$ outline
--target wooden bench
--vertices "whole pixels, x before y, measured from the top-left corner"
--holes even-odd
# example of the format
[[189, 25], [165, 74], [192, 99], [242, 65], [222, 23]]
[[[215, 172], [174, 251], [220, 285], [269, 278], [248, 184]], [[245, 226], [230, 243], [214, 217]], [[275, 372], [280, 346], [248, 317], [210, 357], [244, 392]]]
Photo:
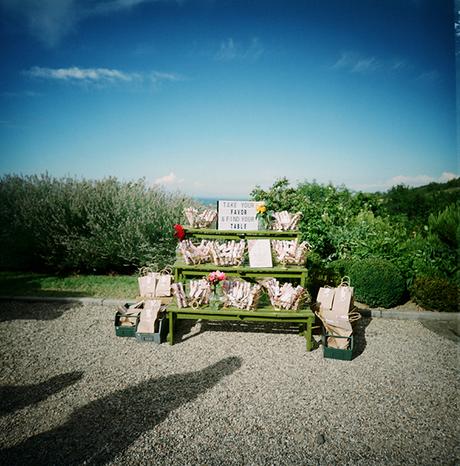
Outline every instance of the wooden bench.
[[171, 346], [174, 342], [174, 332], [177, 320], [201, 320], [252, 322], [279, 322], [297, 324], [299, 328], [299, 334], [305, 337], [307, 351], [311, 351], [313, 345], [312, 332], [315, 327], [315, 315], [310, 309], [303, 309], [296, 311], [281, 311], [275, 310], [270, 306], [261, 307], [254, 311], [250, 311], [233, 308], [222, 308], [215, 310], [208, 307], [202, 307], [197, 309], [189, 308], [179, 308], [174, 304], [170, 304], [167, 309], [169, 324], [169, 331], [167, 339]]

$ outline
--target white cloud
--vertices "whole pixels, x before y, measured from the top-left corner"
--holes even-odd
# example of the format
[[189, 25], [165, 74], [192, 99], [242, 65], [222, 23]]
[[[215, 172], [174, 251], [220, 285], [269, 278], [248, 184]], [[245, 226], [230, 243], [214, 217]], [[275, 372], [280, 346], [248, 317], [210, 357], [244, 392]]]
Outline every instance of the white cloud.
[[64, 68], [59, 68], [55, 69], [51, 68], [45, 68], [36, 66], [25, 72], [27, 75], [38, 78], [52, 79], [61, 80], [90, 81], [94, 82], [99, 81], [108, 81], [112, 82], [117, 81], [131, 81], [135, 79], [139, 79], [140, 75], [133, 73], [126, 73], [115, 69], [99, 68], [80, 68], [76, 67]]
[[333, 70], [341, 70], [349, 73], [362, 74], [368, 74], [380, 71], [388, 74], [397, 73], [411, 73], [416, 81], [424, 83], [435, 83], [442, 80], [440, 72], [434, 69], [426, 71], [424, 70], [417, 70], [411, 63], [406, 60], [401, 58], [385, 59], [373, 56], [365, 56], [357, 52], [352, 51], [342, 52], [343, 53], [330, 68]]
[[100, 85], [120, 83], [152, 83], [157, 86], [163, 82], [174, 82], [183, 81], [185, 78], [179, 74], [168, 72], [153, 71], [148, 73], [143, 73], [127, 72], [115, 69], [103, 68], [81, 68], [77, 67], [61, 68], [48, 68], [35, 66], [30, 69], [23, 72], [26, 76], [36, 78], [69, 82], [75, 84], [83, 83], [101, 86]]
[[[57, 45], [63, 38], [74, 30], [80, 21], [90, 17], [109, 14], [111, 13], [130, 9], [144, 3], [154, 3], [160, 0], [107, 0], [102, 2], [98, 1], [83, 2], [79, 0], [0, 0], [0, 7], [14, 18], [18, 19], [32, 35], [42, 42], [46, 46], [53, 47]], [[174, 0], [162, 0], [174, 3], [180, 3], [180, 1]]]
[[155, 71], [151, 73], [150, 77], [153, 82], [168, 81], [172, 82], [183, 81], [184, 79], [185, 78], [175, 73], [171, 73]]
[[420, 186], [428, 184], [435, 180], [432, 177], [425, 175], [408, 176], [404, 175], [398, 175], [393, 177], [386, 182], [386, 185], [390, 187], [392, 186], [399, 185], [416, 186]]
[[235, 60], [250, 61], [255, 61], [261, 57], [265, 51], [263, 45], [258, 37], [253, 37], [248, 44], [246, 44], [237, 42], [231, 37], [221, 42], [218, 52], [215, 55], [215, 59], [219, 61], [231, 61]]
[[450, 172], [444, 172], [437, 178], [426, 175], [417, 175], [413, 176], [401, 175], [397, 175], [385, 181], [379, 183], [363, 184], [354, 184], [350, 187], [355, 190], [368, 192], [381, 191], [385, 191], [392, 188], [393, 186], [402, 185], [410, 187], [417, 187], [426, 185], [435, 182], [440, 183], [444, 183], [459, 177], [460, 175]]
[[367, 73], [375, 71], [383, 66], [383, 62], [375, 57], [369, 57], [363, 56], [355, 52], [343, 52], [340, 57], [331, 68], [345, 70], [352, 73]]
[[343, 70], [352, 73], [364, 74], [378, 71], [397, 72], [410, 71], [413, 67], [408, 61], [400, 57], [395, 57], [387, 59], [383, 59], [379, 57], [362, 55], [363, 54], [353, 51], [347, 51], [342, 53], [336, 62], [330, 67], [335, 70]]
[[454, 174], [456, 173], [448, 172], [443, 172], [441, 176], [438, 181], [441, 182], [447, 182], [454, 179], [458, 178], [459, 175]]
[[169, 174], [156, 179], [155, 178], [154, 184], [161, 185], [169, 186], [183, 183], [184, 179], [179, 179], [174, 172], [170, 172]]
[[395, 176], [388, 180], [385, 184], [388, 187], [404, 184], [403, 185], [414, 187], [421, 186], [434, 182], [438, 182], [443, 183], [449, 181], [458, 177], [460, 175], [450, 172], [443, 172], [441, 176], [437, 178], [432, 177], [427, 175], [419, 175], [413, 176], [399, 175]]

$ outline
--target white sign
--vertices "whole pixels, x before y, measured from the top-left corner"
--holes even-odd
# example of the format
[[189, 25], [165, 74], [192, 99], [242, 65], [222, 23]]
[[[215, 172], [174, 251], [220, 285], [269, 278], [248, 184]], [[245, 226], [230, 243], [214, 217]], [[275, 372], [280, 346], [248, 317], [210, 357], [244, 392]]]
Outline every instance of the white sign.
[[258, 230], [258, 220], [256, 217], [256, 206], [260, 204], [260, 202], [250, 201], [229, 201], [219, 200], [217, 204], [218, 212], [218, 230]]
[[250, 267], [258, 268], [262, 268], [266, 267], [270, 268], [273, 267], [270, 240], [268, 239], [259, 239], [255, 240], [248, 240], [248, 244], [249, 260]]

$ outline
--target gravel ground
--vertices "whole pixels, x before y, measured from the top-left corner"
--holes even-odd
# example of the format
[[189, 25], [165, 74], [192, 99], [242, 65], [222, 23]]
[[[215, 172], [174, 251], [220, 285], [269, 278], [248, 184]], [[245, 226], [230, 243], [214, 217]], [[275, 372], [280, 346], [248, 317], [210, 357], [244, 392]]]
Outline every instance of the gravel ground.
[[356, 331], [358, 352], [353, 362], [323, 359], [321, 347], [309, 353], [305, 352], [305, 340], [288, 327], [209, 323], [180, 322], [180, 342], [174, 346], [138, 342], [134, 339], [115, 337], [113, 325], [114, 309], [107, 307], [59, 304], [0, 303], [1, 391], [1, 428], [0, 464], [65, 465], [70, 464], [159, 465], [316, 465], [459, 464], [459, 416], [458, 339], [445, 337], [416, 321], [362, 319]]

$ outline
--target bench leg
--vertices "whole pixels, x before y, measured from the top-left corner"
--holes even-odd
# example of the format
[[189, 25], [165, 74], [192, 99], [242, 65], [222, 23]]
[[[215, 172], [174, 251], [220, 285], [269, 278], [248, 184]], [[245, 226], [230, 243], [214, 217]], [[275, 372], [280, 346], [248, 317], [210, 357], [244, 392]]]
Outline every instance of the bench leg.
[[169, 332], [167, 338], [168, 343], [171, 345], [175, 344], [174, 343], [174, 324], [175, 316], [173, 312], [169, 312]]
[[306, 341], [306, 349], [307, 351], [311, 351], [312, 349], [312, 322], [308, 322], [306, 325], [305, 335]]

